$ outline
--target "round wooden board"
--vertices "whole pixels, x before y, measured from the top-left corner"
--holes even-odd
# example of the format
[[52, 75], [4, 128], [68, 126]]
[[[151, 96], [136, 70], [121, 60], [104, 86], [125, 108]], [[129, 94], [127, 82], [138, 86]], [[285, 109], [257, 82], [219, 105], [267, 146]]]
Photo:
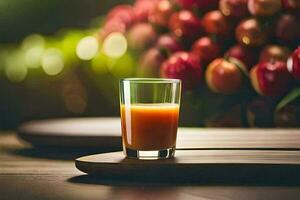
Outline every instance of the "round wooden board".
[[[121, 150], [121, 137], [120, 118], [70, 118], [68, 119], [58, 119], [34, 121], [25, 123], [18, 128], [17, 133], [20, 138], [37, 146], [47, 146], [72, 147], [112, 147], [116, 150]], [[254, 149], [275, 150], [277, 149], [300, 150], [300, 129], [244, 129], [246, 128], [235, 129], [221, 128], [223, 129], [201, 128], [178, 128], [177, 145], [177, 149], [250, 149]]]
[[120, 118], [67, 118], [65, 119], [60, 119], [40, 120], [28, 122], [23, 124], [18, 127], [17, 132], [18, 137], [36, 146], [49, 146], [72, 147], [112, 147], [116, 148], [121, 149], [121, 137]]
[[258, 178], [277, 178], [300, 177], [300, 151], [244, 150], [177, 150], [175, 159], [155, 160], [146, 160], [126, 159], [122, 152], [118, 152], [99, 154], [81, 157], [75, 160], [75, 164], [78, 169], [83, 172], [104, 177], [132, 179], [136, 178], [165, 179], [197, 180], [202, 179], [206, 180], [213, 179]]

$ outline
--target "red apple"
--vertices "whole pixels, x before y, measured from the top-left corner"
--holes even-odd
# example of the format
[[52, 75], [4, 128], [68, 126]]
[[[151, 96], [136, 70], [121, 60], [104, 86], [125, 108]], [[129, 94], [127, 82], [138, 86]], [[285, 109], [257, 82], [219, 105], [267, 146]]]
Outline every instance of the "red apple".
[[295, 79], [300, 80], [300, 46], [292, 53], [292, 57], [289, 60], [287, 65], [288, 69], [288, 71], [292, 74]]
[[281, 9], [282, 5], [280, 0], [249, 0], [248, 3], [248, 8], [251, 14], [255, 16], [271, 16], [273, 15]]
[[144, 22], [148, 21], [149, 14], [152, 10], [158, 1], [159, 0], [136, 0], [133, 7], [135, 15], [135, 21], [138, 22]]
[[297, 17], [291, 14], [284, 14], [282, 15], [281, 15], [276, 23], [275, 28], [275, 36], [280, 39], [284, 41], [289, 42], [294, 41], [300, 38], [300, 32], [299, 19], [297, 19]]
[[173, 10], [171, 2], [167, 0], [160, 0], [154, 7], [154, 8], [150, 13], [149, 18], [149, 22], [156, 26], [161, 27], [167, 27], [168, 25], [169, 19], [173, 12]]
[[273, 60], [277, 60], [281, 61], [286, 62], [291, 53], [291, 52], [287, 47], [276, 45], [269, 45], [265, 47], [264, 47], [260, 54], [260, 57], [259, 62], [265, 62]]
[[207, 86], [213, 91], [217, 93], [228, 94], [232, 94], [236, 92], [241, 88], [243, 80], [243, 76], [242, 72], [240, 68], [244, 65], [236, 59], [232, 58], [228, 58], [228, 60], [226, 60], [222, 58], [217, 58], [208, 65], [205, 75]]
[[255, 46], [253, 47], [264, 45], [262, 44], [266, 43], [268, 36], [268, 30], [264, 30], [256, 18], [251, 18], [243, 21], [237, 26], [236, 31], [236, 38], [239, 43], [246, 46]]
[[134, 11], [132, 6], [128, 5], [119, 5], [110, 10], [107, 16], [106, 20], [108, 21], [114, 19], [114, 20], [118, 20], [122, 22], [126, 25], [126, 28], [130, 27], [134, 22], [135, 16]]
[[218, 2], [220, 0], [175, 0], [175, 3], [179, 5], [181, 8], [186, 9], [192, 10], [194, 9], [198, 9], [203, 10], [203, 9], [207, 10], [208, 9], [217, 8]]
[[182, 84], [184, 89], [192, 89], [196, 87], [201, 84], [202, 80], [202, 67], [198, 58], [192, 54], [190, 54], [186, 52], [181, 51], [176, 53], [163, 63], [160, 71], [161, 77], [181, 79], [182, 80]]
[[135, 15], [132, 6], [128, 5], [119, 5], [110, 10], [106, 18], [106, 21], [100, 32], [100, 39], [102, 40], [106, 37], [111, 33], [114, 32], [118, 32], [125, 33], [128, 28], [135, 22]]
[[202, 33], [202, 29], [200, 19], [190, 11], [186, 10], [182, 10], [173, 14], [172, 15], [169, 22], [169, 27], [170, 29], [177, 37], [182, 38], [188, 39], [192, 38], [196, 38]]
[[103, 40], [107, 37], [110, 33], [115, 32], [125, 33], [126, 31], [126, 26], [122, 21], [118, 20], [110, 19], [112, 20], [108, 20], [105, 24], [100, 31], [100, 39]]
[[225, 53], [225, 57], [232, 57], [237, 59], [243, 62], [249, 70], [257, 61], [257, 54], [255, 51], [255, 49], [248, 47], [237, 44], [238, 45], [236, 45], [232, 47]]
[[228, 16], [239, 18], [241, 18], [245, 17], [249, 15], [248, 8], [247, 6], [248, 0], [220, 0], [219, 4], [219, 8], [223, 15]]
[[166, 50], [170, 53], [174, 53], [178, 51], [182, 51], [183, 49], [182, 45], [181, 44], [175, 36], [168, 34], [163, 34], [165, 35], [161, 35], [158, 39], [156, 45], [157, 48]]
[[300, 1], [298, 0], [281, 0], [283, 8], [289, 10], [293, 9], [297, 9], [300, 10]]
[[139, 23], [132, 26], [132, 27], [128, 32], [127, 36], [128, 42], [128, 44], [131, 48], [136, 49], [142, 50], [148, 47], [154, 43], [157, 37], [157, 34], [151, 25], [147, 23]]
[[220, 45], [218, 44], [209, 37], [202, 37], [195, 41], [195, 42], [192, 47], [192, 53], [199, 57], [200, 61], [204, 64], [207, 64], [219, 56], [221, 51], [220, 49]]
[[272, 60], [274, 61], [264, 62], [260, 63], [252, 68], [250, 72], [250, 76], [252, 85], [255, 90], [260, 94], [262, 95], [274, 97], [276, 96], [280, 96], [286, 92], [288, 90], [290, 81], [290, 75], [288, 72], [287, 67], [285, 62], [280, 61], [276, 61]]
[[162, 52], [159, 49], [155, 48], [150, 48], [149, 50], [144, 53], [139, 63], [138, 70], [137, 74], [138, 74], [139, 77], [158, 77], [159, 75], [160, 65], [161, 67], [162, 62], [166, 59]]
[[224, 16], [219, 10], [213, 10], [215, 11], [210, 11], [205, 14], [203, 18], [203, 24], [205, 31], [211, 34], [226, 36], [230, 35], [231, 27], [231, 25], [229, 19]]

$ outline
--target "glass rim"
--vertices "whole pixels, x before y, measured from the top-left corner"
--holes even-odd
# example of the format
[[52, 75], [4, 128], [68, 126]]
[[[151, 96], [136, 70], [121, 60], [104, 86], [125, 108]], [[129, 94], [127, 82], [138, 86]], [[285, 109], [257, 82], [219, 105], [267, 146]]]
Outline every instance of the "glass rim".
[[176, 79], [160, 78], [124, 78], [120, 79], [120, 82], [125, 82], [129, 81], [127, 82], [138, 83], [181, 83], [181, 80], [180, 79]]

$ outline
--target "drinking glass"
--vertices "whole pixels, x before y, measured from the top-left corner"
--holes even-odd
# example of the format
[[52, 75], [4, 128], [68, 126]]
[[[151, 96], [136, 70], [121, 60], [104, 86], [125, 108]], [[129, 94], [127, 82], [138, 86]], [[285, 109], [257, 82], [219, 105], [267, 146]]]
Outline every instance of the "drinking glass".
[[175, 151], [178, 123], [181, 93], [181, 81], [177, 79], [145, 78], [128, 78], [120, 80], [120, 107], [122, 131], [122, 137], [123, 151], [126, 157], [142, 159], [153, 159], [170, 158], [174, 156]]

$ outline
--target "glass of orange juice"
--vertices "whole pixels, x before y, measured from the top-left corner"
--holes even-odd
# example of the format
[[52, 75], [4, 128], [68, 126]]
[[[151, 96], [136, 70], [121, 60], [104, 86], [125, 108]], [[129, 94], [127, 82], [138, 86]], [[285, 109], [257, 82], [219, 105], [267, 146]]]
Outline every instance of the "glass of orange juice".
[[122, 131], [122, 136], [123, 150], [126, 157], [141, 159], [158, 159], [174, 157], [176, 142], [180, 104], [181, 92], [181, 81], [177, 79], [144, 78], [127, 78], [120, 81], [120, 107]]

